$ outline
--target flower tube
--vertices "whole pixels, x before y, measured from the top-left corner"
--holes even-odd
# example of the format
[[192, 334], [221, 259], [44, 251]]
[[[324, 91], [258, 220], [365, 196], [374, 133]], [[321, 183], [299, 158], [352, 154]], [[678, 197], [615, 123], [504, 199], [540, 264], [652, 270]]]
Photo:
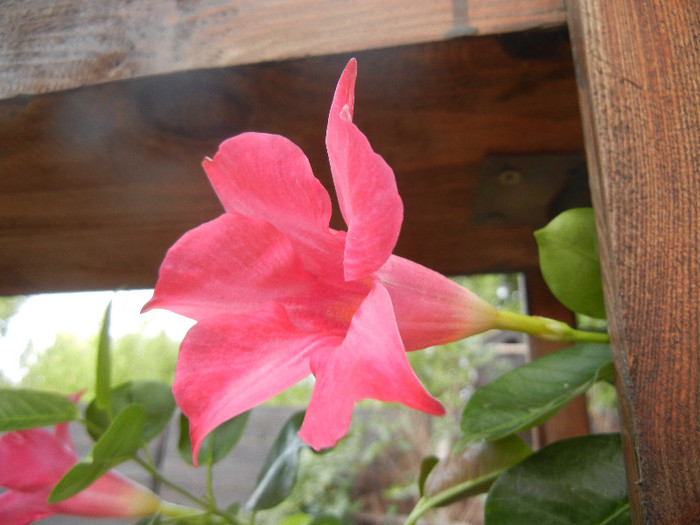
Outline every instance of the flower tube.
[[8, 525], [23, 525], [56, 514], [62, 514], [86, 517], [99, 517], [130, 518], [150, 515], [158, 511], [162, 501], [147, 489], [114, 471], [108, 472], [83, 491], [63, 501], [51, 504], [47, 502], [51, 490], [67, 471], [79, 460], [66, 423], [55, 426], [53, 433], [43, 429], [32, 429], [7, 433], [0, 438], [0, 486], [10, 489], [0, 495], [0, 523]]

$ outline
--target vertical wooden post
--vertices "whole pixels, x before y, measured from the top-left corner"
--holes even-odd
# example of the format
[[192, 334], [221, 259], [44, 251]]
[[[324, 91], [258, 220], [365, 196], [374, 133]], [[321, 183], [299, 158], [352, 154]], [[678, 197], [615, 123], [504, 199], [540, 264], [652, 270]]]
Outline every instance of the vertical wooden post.
[[[589, 434], [589, 421], [585, 396], [581, 395], [568, 404], [563, 410], [541, 425], [534, 429], [535, 445], [542, 446], [562, 439]], [[538, 315], [562, 321], [572, 326], [575, 324], [575, 315], [552, 295], [538, 270], [526, 273], [526, 282], [528, 313], [532, 315]], [[532, 359], [546, 355], [569, 345], [530, 336], [529, 341], [530, 354]]]
[[578, 79], [591, 186], [599, 238], [607, 311], [617, 372], [632, 515], [634, 523], [700, 524], [700, 87], [700, 2], [685, 0], [568, 0], [567, 10]]

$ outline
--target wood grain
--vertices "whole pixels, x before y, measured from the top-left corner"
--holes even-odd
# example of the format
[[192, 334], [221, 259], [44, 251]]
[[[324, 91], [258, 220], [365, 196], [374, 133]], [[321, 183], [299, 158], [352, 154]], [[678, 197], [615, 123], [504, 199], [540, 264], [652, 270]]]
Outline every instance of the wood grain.
[[[185, 231], [218, 215], [222, 210], [199, 165], [202, 157], [213, 154], [221, 140], [245, 130], [280, 133], [302, 146], [321, 181], [332, 191], [324, 142], [325, 125], [333, 89], [349, 55], [342, 55], [122, 81], [59, 93], [12, 99], [0, 103], [0, 294], [18, 294], [44, 291], [152, 287], [165, 250]], [[356, 53], [359, 64], [355, 119], [374, 147], [395, 170], [406, 214], [396, 252], [447, 274], [518, 270], [538, 265], [532, 230], [544, 224], [474, 224], [471, 212], [484, 159], [491, 154], [554, 153], [582, 150], [582, 136], [570, 48], [564, 31], [546, 31], [514, 37], [479, 37]], [[531, 199], [536, 218], [548, 216], [540, 207], [552, 204], [522, 183], [522, 200]], [[344, 228], [336, 213], [334, 227]]]
[[0, 15], [0, 98], [54, 91], [123, 79], [197, 69], [256, 63], [435, 41], [470, 34], [484, 34], [563, 25], [565, 21], [563, 0], [436, 0], [413, 2], [392, 0], [138, 0], [3, 0]]
[[567, 4], [579, 82], [589, 168], [599, 236], [606, 303], [618, 377], [618, 391], [622, 409], [628, 480], [635, 524], [700, 524], [700, 268], [700, 113], [700, 3], [683, 1], [575, 0]]

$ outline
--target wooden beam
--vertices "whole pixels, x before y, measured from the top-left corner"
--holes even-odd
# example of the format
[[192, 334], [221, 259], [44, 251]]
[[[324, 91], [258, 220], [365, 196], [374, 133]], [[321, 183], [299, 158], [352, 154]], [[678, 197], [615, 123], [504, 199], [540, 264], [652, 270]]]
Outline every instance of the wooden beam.
[[401, 0], [138, 0], [4, 0], [0, 13], [0, 98], [55, 91], [104, 82], [187, 70], [247, 64], [443, 40], [457, 36], [496, 33], [561, 25], [565, 22], [563, 0], [442, 0], [408, 2]]
[[[185, 231], [220, 214], [221, 208], [199, 164], [204, 156], [212, 155], [222, 140], [243, 131], [273, 132], [288, 136], [307, 153], [317, 176], [331, 189], [324, 137], [329, 105], [337, 79], [349, 55], [183, 73], [104, 84], [65, 92], [11, 99], [0, 103], [0, 295], [49, 291], [149, 287], [155, 284], [157, 269], [167, 248]], [[494, 153], [520, 154], [583, 151], [582, 136], [571, 54], [565, 30], [523, 34], [519, 39], [487, 36], [357, 53], [359, 67], [355, 119], [376, 149], [395, 170], [406, 216], [396, 252], [447, 274], [521, 270], [538, 265], [532, 229], [543, 226], [547, 213], [542, 209], [567, 193], [559, 177], [553, 178], [554, 192], [540, 179], [531, 187], [525, 173], [520, 181], [506, 180], [508, 192], [518, 188], [523, 201], [530, 201], [534, 219], [527, 224], [476, 222], [471, 215], [473, 201], [483, 198], [479, 191], [484, 158]], [[335, 227], [344, 227], [336, 214]]]
[[618, 381], [630, 497], [635, 524], [700, 524], [700, 296], [700, 21], [700, 3], [681, 0], [639, 2], [635, 0], [571, 0], [567, 7], [579, 82], [589, 168], [599, 238], [606, 302]]

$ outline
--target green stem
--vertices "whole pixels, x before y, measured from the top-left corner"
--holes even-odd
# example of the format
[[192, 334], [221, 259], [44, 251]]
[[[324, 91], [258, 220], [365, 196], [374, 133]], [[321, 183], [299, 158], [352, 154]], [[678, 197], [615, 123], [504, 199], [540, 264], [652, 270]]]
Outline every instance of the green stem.
[[418, 519], [422, 516], [429, 510], [435, 507], [446, 504], [450, 500], [459, 496], [463, 497], [468, 491], [485, 484], [491, 484], [505, 471], [502, 469], [497, 471], [489, 473], [479, 478], [471, 480], [455, 485], [433, 495], [428, 497], [422, 496], [417, 503], [404, 523], [404, 525], [415, 525]]
[[170, 518], [183, 519], [188, 519], [198, 517], [204, 514], [202, 510], [192, 508], [167, 502], [162, 502], [158, 510], [161, 514]]
[[202, 508], [208, 509], [209, 505], [206, 502], [177, 485], [171, 482], [157, 471], [152, 465], [138, 457], [134, 457], [133, 460], [145, 469], [150, 474], [159, 481], [170, 488], [188, 499]]
[[211, 505], [215, 507], [216, 505], [216, 501], [213, 486], [213, 455], [214, 447], [212, 446], [209, 451], [209, 456], [207, 462], [207, 469], [206, 482], [208, 498], [211, 502]]
[[609, 343], [609, 337], [607, 333], [583, 331], [572, 328], [563, 322], [548, 318], [536, 316], [532, 316], [500, 310], [497, 313], [496, 328], [521, 332], [545, 339], [563, 342], [576, 342]]
[[[234, 525], [238, 523], [235, 519], [226, 512], [219, 509], [214, 500], [208, 501], [196, 496], [179, 486], [169, 481], [168, 479], [161, 475], [154, 465], [147, 450], [145, 450], [147, 461], [137, 457], [132, 458], [156, 479], [165, 485], [188, 499], [203, 509], [208, 513], [213, 514], [222, 518], [228, 523]], [[210, 486], [211, 493], [213, 495], [213, 486]]]

